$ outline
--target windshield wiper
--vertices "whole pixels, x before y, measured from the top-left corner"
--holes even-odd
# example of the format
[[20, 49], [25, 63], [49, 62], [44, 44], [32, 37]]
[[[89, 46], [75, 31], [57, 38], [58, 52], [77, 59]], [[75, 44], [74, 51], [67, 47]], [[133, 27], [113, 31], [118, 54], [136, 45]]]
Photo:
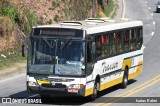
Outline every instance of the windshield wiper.
[[56, 40], [54, 40], [55, 45], [54, 46], [50, 44], [46, 38], [42, 36], [41, 35], [42, 38], [51, 49], [53, 49], [56, 44], [55, 51], [55, 53], [53, 57], [54, 66], [53, 70], [53, 74], [55, 74], [55, 68], [56, 58], [57, 46], [58, 39]]
[[69, 41], [64, 42], [66, 43], [62, 45], [59, 49], [63, 50], [62, 49], [67, 45], [68, 45], [68, 43], [73, 39], [71, 38], [69, 39], [67, 40]]
[[[46, 43], [50, 48], [54, 48], [54, 46], [50, 44], [46, 38], [42, 36], [41, 36]], [[54, 43], [56, 43], [55, 41]]]

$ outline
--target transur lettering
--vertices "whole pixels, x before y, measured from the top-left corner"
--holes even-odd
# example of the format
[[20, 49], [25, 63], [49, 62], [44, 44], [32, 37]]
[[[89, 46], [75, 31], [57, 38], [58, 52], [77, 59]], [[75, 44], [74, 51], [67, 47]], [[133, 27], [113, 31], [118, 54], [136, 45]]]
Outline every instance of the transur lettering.
[[102, 63], [103, 71], [104, 72], [117, 68], [118, 68], [118, 62], [113, 63], [110, 65], [108, 64], [107, 66], [105, 62]]

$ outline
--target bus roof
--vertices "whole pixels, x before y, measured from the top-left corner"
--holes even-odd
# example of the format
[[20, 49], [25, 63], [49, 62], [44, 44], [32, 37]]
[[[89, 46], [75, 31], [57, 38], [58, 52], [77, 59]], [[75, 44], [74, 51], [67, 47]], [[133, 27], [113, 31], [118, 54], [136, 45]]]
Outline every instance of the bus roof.
[[59, 24], [44, 25], [32, 27], [35, 28], [62, 28], [77, 29], [86, 30], [87, 34], [91, 34], [103, 32], [115, 30], [127, 28], [142, 26], [143, 25], [142, 21], [133, 20], [127, 19], [123, 19], [113, 20], [106, 18], [91, 18], [81, 21], [66, 21]]

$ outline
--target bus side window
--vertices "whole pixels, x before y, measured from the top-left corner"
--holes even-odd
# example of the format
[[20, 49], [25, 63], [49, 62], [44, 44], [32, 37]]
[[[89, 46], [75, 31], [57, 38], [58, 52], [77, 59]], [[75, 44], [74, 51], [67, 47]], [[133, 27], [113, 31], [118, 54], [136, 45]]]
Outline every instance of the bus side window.
[[131, 48], [129, 49], [134, 50], [136, 49], [136, 42], [137, 30], [136, 29], [132, 29], [130, 33], [131, 37], [130, 36], [131, 42]]
[[110, 50], [109, 47], [109, 34], [104, 35], [106, 36], [105, 41], [105, 55], [108, 56], [109, 56], [110, 51], [108, 50]]
[[128, 52], [129, 50], [129, 42], [130, 44], [129, 39], [129, 30], [125, 30], [127, 31], [124, 31], [124, 52]]
[[101, 35], [101, 56], [104, 57], [105, 55], [105, 48], [106, 50], [105, 45], [105, 36], [103, 35]]
[[122, 53], [123, 52], [122, 43], [122, 39], [123, 35], [122, 37], [122, 32], [117, 32], [116, 35], [116, 52], [118, 53]]
[[137, 34], [138, 32], [137, 37], [137, 49], [140, 49], [142, 45], [143, 41], [143, 39], [142, 34], [143, 36], [142, 28], [138, 28], [137, 31], [138, 29]]
[[102, 45], [102, 49], [101, 56], [104, 57], [109, 56], [109, 35], [107, 34], [103, 34], [105, 35], [101, 35]]
[[101, 55], [101, 36], [99, 35], [97, 36], [96, 36], [95, 40], [96, 38], [96, 58], [100, 57]]
[[110, 33], [109, 39], [110, 37], [110, 43], [109, 41], [110, 45], [110, 55], [112, 55], [116, 54], [116, 47], [115, 42], [116, 44], [115, 40], [116, 42], [116, 34], [114, 33]]
[[87, 62], [89, 63], [93, 61], [93, 57], [92, 48], [92, 42], [87, 42]]

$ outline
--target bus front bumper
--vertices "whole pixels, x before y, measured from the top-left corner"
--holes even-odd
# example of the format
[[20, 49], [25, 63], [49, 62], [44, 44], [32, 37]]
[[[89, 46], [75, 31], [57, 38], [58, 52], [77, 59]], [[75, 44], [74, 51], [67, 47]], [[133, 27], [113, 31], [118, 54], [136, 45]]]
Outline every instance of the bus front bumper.
[[[77, 91], [76, 92], [74, 91], [75, 89], [68, 90], [70, 89], [66, 88], [49, 88], [41, 86], [27, 86], [27, 91], [30, 93], [36, 93], [42, 95], [57, 96], [83, 96], [84, 98], [85, 92], [85, 87], [82, 88], [77, 90], [76, 88]], [[72, 91], [74, 92], [69, 92]]]

